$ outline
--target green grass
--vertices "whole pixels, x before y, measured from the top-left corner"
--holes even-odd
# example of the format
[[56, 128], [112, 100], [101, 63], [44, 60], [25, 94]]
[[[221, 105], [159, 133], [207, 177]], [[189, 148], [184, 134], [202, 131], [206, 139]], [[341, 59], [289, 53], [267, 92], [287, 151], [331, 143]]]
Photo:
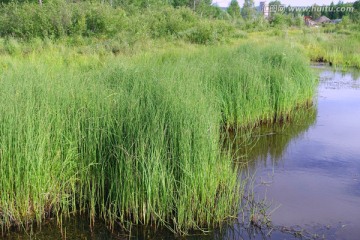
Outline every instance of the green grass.
[[338, 31], [333, 33], [331, 32], [321, 32], [310, 34], [309, 33], [300, 38], [300, 43], [303, 45], [308, 56], [312, 61], [320, 62], [324, 62], [331, 63], [331, 65], [338, 67], [352, 67], [360, 69], [360, 35], [359, 31], [341, 30], [343, 31]]
[[116, 222], [126, 227], [130, 224], [150, 224], [154, 226], [166, 226], [181, 234], [200, 227], [215, 227], [238, 214], [244, 183], [232, 161], [231, 152], [223, 151], [221, 132], [224, 126], [231, 128], [253, 126], [263, 121], [280, 121], [297, 107], [311, 101], [316, 84], [305, 59], [298, 50], [284, 43], [250, 44], [238, 47], [206, 47], [194, 49], [173, 49], [160, 53], [146, 52], [129, 57], [117, 57], [97, 55], [84, 55], [61, 48], [53, 48], [39, 53], [35, 51], [26, 54], [3, 55], [0, 62], [0, 224], [3, 232], [12, 226], [25, 226], [34, 221], [40, 224], [45, 218], [55, 215], [59, 218], [77, 213], [87, 214], [92, 219], [102, 217], [112, 228]]
[[268, 41], [286, 41], [301, 48], [303, 53], [313, 62], [322, 62], [329, 63], [333, 66], [346, 68], [351, 67], [356, 68], [360, 68], [360, 28], [355, 24], [344, 26], [340, 24], [336, 25], [331, 24], [326, 26], [316, 28], [302, 27], [304, 28], [282, 29], [284, 30], [276, 29], [270, 30], [263, 32], [254, 32], [249, 35], [251, 41], [259, 42]]

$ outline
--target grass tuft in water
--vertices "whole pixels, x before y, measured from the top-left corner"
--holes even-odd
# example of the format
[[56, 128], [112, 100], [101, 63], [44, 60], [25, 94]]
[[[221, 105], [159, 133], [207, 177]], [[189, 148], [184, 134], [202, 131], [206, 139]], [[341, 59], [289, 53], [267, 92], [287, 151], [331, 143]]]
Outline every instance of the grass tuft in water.
[[145, 53], [131, 57], [109, 58], [102, 64], [104, 60], [96, 56], [82, 56], [61, 52], [30, 54], [26, 57], [16, 56], [1, 59], [0, 98], [0, 222], [3, 232], [12, 226], [25, 226], [33, 222], [41, 223], [47, 217], [56, 215], [58, 219], [77, 213], [87, 213], [92, 221], [100, 216], [113, 228], [116, 222], [125, 227], [130, 224], [150, 224], [154, 226], [167, 226], [177, 233], [185, 234], [191, 229], [218, 226], [238, 213], [244, 185], [232, 160], [231, 152], [223, 151], [221, 132], [223, 127], [256, 125], [263, 121], [276, 121], [291, 113], [295, 107], [311, 100], [316, 84], [307, 63], [297, 50], [282, 44], [260, 46], [255, 44], [249, 44], [237, 48], [211, 47], [162, 53]]

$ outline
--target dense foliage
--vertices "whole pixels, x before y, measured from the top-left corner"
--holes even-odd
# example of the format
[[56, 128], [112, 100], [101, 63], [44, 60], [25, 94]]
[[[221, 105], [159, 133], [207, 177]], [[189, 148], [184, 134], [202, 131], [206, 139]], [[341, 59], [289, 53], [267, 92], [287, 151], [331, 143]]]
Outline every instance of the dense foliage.
[[75, 52], [54, 49], [38, 53], [30, 53], [29, 57], [15, 56], [2, 58], [0, 62], [0, 193], [0, 223], [2, 231], [14, 225], [23, 226], [35, 221], [39, 223], [49, 216], [63, 217], [73, 213], [86, 213], [93, 219], [100, 217], [113, 227], [116, 222], [124, 226], [128, 224], [150, 224], [171, 227], [176, 233], [185, 234], [189, 229], [217, 226], [238, 213], [244, 183], [233, 164], [231, 154], [222, 148], [221, 128], [234, 126], [243, 127], [257, 124], [262, 120], [279, 121], [293, 111], [295, 107], [310, 101], [316, 84], [306, 61], [299, 52], [283, 43], [264, 46], [252, 44], [237, 48], [229, 47], [208, 47], [194, 51], [181, 49], [163, 53], [146, 53], [126, 58], [112, 57], [102, 59], [97, 55], [79, 55]]
[[43, 38], [57, 39], [69, 36], [74, 37], [79, 36], [88, 37], [95, 36], [99, 38], [117, 38], [123, 41], [133, 41], [137, 39], [156, 38], [161, 38], [182, 39], [194, 43], [209, 43], [223, 40], [233, 33], [233, 28], [228, 22], [221, 20], [209, 20], [200, 16], [188, 8], [179, 8], [175, 9], [170, 6], [158, 8], [149, 8], [139, 9], [140, 12], [130, 13], [119, 7], [115, 8], [107, 4], [85, 2], [75, 3], [68, 3], [61, 1], [41, 4], [25, 3], [21, 4], [15, 3], [4, 5], [0, 8], [0, 35], [4, 37], [13, 37], [28, 40], [34, 38]]
[[[212, 5], [210, 1], [200, 0], [174, 0], [170, 1], [160, 0], [143, 1], [113, 0], [107, 2], [73, 1], [69, 2], [64, 0], [44, 1], [39, 5], [38, 1], [11, 2], [0, 5], [0, 37], [12, 37], [27, 41], [34, 38], [49, 39], [61, 39], [65, 37], [95, 37], [99, 39], [116, 39], [130, 44], [139, 40], [164, 38], [170, 40], [177, 39], [199, 44], [207, 44], [225, 41], [237, 36], [239, 30], [264, 30], [270, 27], [285, 28], [291, 26], [300, 27], [304, 25], [303, 16], [312, 16], [314, 19], [321, 15], [327, 16], [331, 19], [342, 18], [351, 22], [358, 22], [360, 14], [359, 0], [353, 3], [340, 3], [327, 6], [312, 6], [302, 11], [292, 11], [290, 7], [278, 8], [270, 13], [270, 19], [265, 19], [261, 12], [257, 11], [252, 0], [246, 0], [241, 10], [236, 0], [232, 1], [227, 11]], [[280, 1], [269, 2], [269, 6], [282, 6]], [[333, 11], [325, 11], [329, 6]], [[345, 11], [334, 11], [341, 8]], [[353, 11], [348, 10], [352, 7]]]
[[[336, 65], [360, 67], [358, 25], [353, 24], [359, 11], [359, 2], [353, 4], [355, 10], [352, 15], [344, 16], [341, 24], [325, 25], [318, 29], [304, 28], [302, 16], [275, 12], [268, 21], [254, 9], [254, 1], [247, 0], [241, 10], [236, 1], [232, 1], [231, 7], [226, 11], [212, 5], [206, 0], [112, 0], [100, 2], [80, 1], [8, 1], [0, 7], [0, 167], [0, 226], [3, 232], [14, 225], [23, 226], [35, 221], [39, 223], [49, 216], [61, 217], [74, 213], [87, 213], [91, 218], [100, 217], [113, 227], [116, 221], [125, 227], [129, 224], [148, 224], [166, 226], [183, 235], [193, 228], [218, 226], [238, 213], [244, 181], [240, 181], [230, 153], [222, 148], [222, 130], [253, 127], [264, 121], [270, 122], [286, 120], [300, 106], [308, 105], [312, 100], [316, 83], [308, 66], [308, 59], [326, 61]], [[147, 51], [117, 56], [125, 49], [134, 47], [139, 43], [147, 46]], [[228, 42], [237, 38], [240, 46], [197, 46]], [[295, 34], [288, 30], [290, 26], [297, 26]], [[161, 45], [171, 43], [171, 49]]]

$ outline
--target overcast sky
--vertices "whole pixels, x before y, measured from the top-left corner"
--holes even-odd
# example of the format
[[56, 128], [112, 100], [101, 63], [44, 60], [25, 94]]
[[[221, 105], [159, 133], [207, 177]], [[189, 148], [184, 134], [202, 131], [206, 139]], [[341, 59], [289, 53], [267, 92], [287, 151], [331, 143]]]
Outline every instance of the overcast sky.
[[[301, 1], [297, 0], [280, 0], [281, 3], [286, 5], [297, 6], [310, 6], [314, 4], [320, 5], [328, 5], [333, 1], [335, 4], [339, 1], [337, 0], [305, 0]], [[223, 7], [227, 7], [229, 4], [231, 0], [213, 0], [213, 3], [217, 3], [219, 6]], [[240, 6], [243, 6], [244, 0], [238, 0]], [[263, 1], [261, 0], [255, 0], [255, 6], [258, 6], [260, 1]], [[353, 2], [356, 0], [345, 0], [343, 2]], [[268, 0], [266, 2], [268, 3], [272, 0]]]

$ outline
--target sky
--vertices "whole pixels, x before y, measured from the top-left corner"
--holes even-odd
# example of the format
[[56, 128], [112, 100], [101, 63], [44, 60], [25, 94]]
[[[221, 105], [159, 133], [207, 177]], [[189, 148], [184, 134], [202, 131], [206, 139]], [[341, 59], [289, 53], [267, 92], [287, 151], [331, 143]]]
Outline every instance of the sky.
[[[333, 1], [335, 4], [339, 1], [337, 0], [301, 0], [303, 1], [295, 0], [280, 0], [281, 3], [286, 5], [297, 6], [310, 6], [314, 4], [320, 5], [331, 5], [329, 4]], [[219, 7], [227, 7], [229, 4], [231, 0], [213, 0], [213, 3], [217, 3]], [[255, 0], [255, 6], [258, 6], [260, 1], [264, 1], [262, 0]], [[244, 0], [238, 0], [240, 6], [243, 6]], [[342, 2], [353, 2], [356, 0], [346, 0]], [[266, 2], [268, 3], [272, 0], [268, 0]]]

